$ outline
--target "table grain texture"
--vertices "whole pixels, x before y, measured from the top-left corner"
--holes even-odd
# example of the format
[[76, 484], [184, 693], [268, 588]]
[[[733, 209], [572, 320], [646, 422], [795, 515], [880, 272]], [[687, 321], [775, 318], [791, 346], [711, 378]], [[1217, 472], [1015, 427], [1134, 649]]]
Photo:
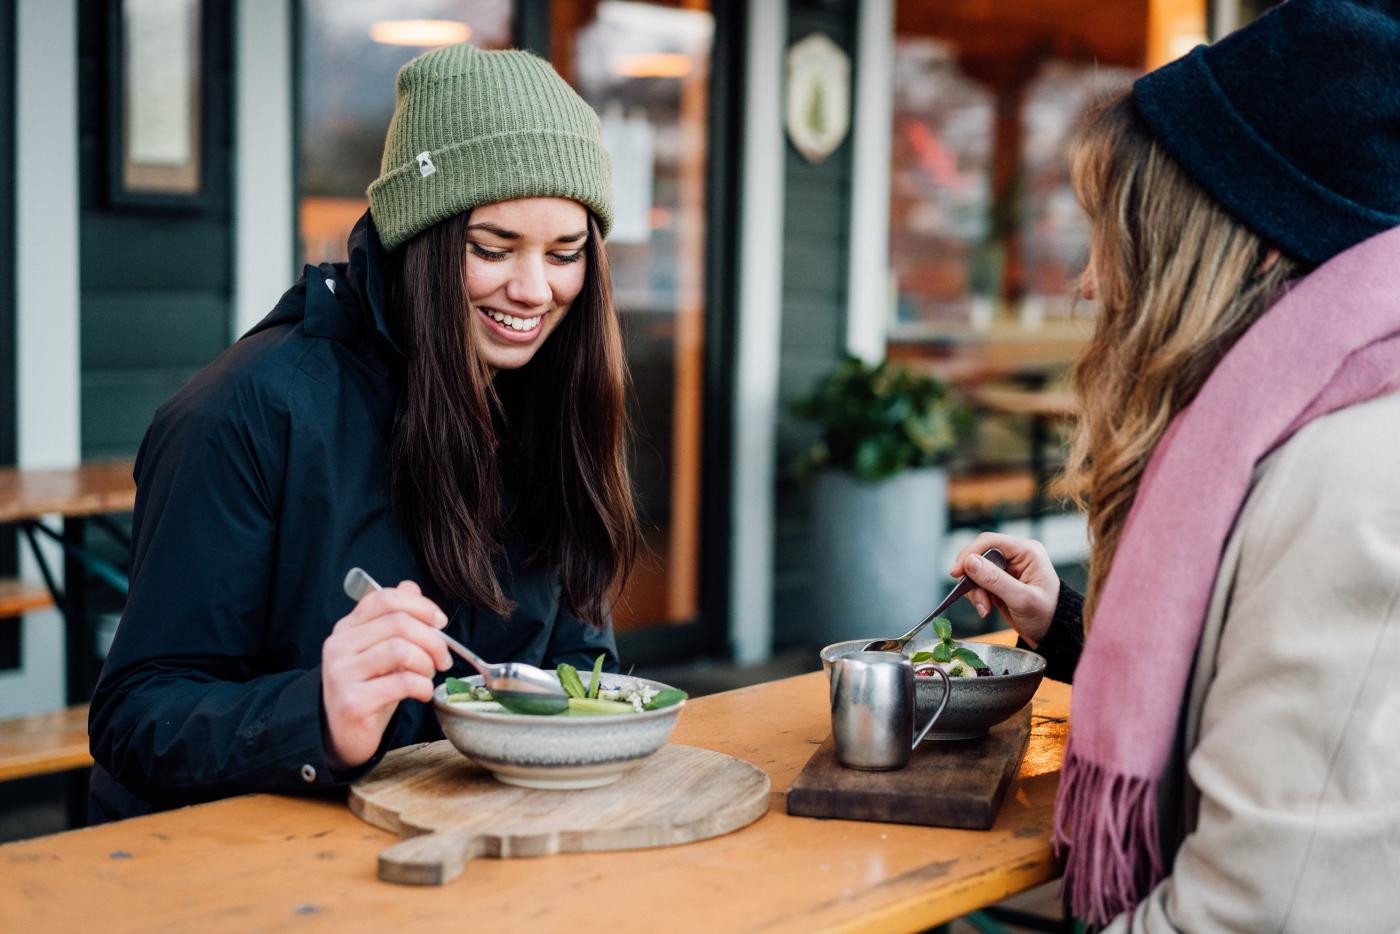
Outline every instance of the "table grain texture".
[[70, 468], [41, 470], [0, 467], [0, 524], [38, 519], [48, 514], [77, 517], [81, 516], [129, 512], [134, 508], [136, 490], [132, 460], [86, 463]]
[[342, 801], [255, 794], [0, 847], [0, 926], [14, 931], [335, 931], [455, 930], [724, 932], [919, 931], [1057, 877], [1050, 841], [1052, 809], [1068, 724], [1069, 687], [1046, 680], [1034, 700], [1031, 744], [993, 830], [979, 831], [792, 817], [785, 813], [784, 794], [809, 757], [830, 732], [825, 676], [813, 673], [691, 700], [672, 739], [745, 758], [767, 771], [773, 783], [771, 808], [759, 821], [737, 832], [707, 841], [660, 849], [473, 862], [461, 878], [443, 887], [405, 887], [376, 879], [376, 856], [394, 837], [355, 818]]

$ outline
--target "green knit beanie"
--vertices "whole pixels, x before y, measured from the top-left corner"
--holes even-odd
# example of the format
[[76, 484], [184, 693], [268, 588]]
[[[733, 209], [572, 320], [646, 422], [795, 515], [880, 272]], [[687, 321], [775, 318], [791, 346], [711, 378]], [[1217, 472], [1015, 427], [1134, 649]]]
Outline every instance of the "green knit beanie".
[[556, 196], [576, 200], [596, 214], [604, 237], [611, 227], [610, 159], [600, 140], [600, 123], [596, 114], [547, 62], [525, 50], [485, 51], [463, 44], [434, 50], [407, 63], [398, 73], [395, 108], [383, 152], [380, 177], [367, 188], [371, 214], [384, 247], [392, 250], [429, 226], [480, 205], [526, 197]]

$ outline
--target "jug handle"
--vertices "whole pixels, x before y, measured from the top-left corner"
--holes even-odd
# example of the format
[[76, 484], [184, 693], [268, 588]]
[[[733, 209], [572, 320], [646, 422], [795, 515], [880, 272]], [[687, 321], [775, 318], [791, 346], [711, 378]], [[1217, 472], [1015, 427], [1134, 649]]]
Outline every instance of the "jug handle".
[[951, 695], [951, 683], [950, 676], [940, 667], [935, 666], [934, 670], [942, 677], [944, 684], [944, 691], [942, 700], [935, 712], [913, 741], [911, 750], [917, 747], [931, 728], [939, 718], [946, 707]]

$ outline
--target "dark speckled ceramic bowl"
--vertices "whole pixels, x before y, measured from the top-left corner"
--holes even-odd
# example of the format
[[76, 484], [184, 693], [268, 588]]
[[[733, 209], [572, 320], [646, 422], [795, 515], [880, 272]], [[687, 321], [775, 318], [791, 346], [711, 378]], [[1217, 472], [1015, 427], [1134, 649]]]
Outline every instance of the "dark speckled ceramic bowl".
[[[977, 642], [957, 642], [977, 653], [994, 673], [990, 676], [952, 679], [952, 694], [948, 706], [926, 738], [950, 740], [970, 738], [981, 735], [1022, 708], [1034, 695], [1044, 675], [1046, 664], [1042, 657], [1029, 651]], [[942, 679], [935, 677], [917, 677], [916, 682], [916, 729], [921, 727], [934, 712], [942, 699], [944, 689]], [[859, 651], [876, 636], [865, 639], [846, 641], [826, 646], [820, 653], [824, 668], [829, 676], [832, 660]], [[929, 650], [936, 642], [935, 638], [912, 642], [906, 649], [907, 654]]]
[[[446, 701], [446, 685], [436, 687], [433, 703], [442, 731], [457, 749], [486, 768], [501, 782], [525, 787], [548, 789], [577, 789], [595, 787], [614, 782], [666, 744], [686, 701], [656, 710], [601, 716], [537, 716], [483, 711]], [[639, 682], [661, 691], [671, 686], [644, 678], [626, 678], [609, 674], [603, 676], [605, 687], [620, 681]], [[593, 677], [590, 671], [578, 672], [586, 687]], [[462, 679], [477, 687], [482, 677], [475, 675]]]

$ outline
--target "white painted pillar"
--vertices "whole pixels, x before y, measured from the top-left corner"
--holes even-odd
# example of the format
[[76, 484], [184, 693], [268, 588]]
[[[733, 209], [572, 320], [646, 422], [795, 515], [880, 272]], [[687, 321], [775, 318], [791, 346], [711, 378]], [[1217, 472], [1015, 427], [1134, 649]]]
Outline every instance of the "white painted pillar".
[[16, 311], [18, 462], [24, 468], [71, 466], [78, 462], [80, 449], [78, 128], [77, 107], [77, 4], [44, 0], [19, 0], [16, 15]]
[[295, 194], [293, 190], [293, 101], [294, 97], [292, 0], [241, 0], [236, 5], [235, 44], [234, 286], [231, 340], [235, 340], [263, 318], [296, 277], [297, 269], [293, 259]]
[[[80, 459], [79, 223], [77, 3], [46, 0], [19, 0], [16, 6], [16, 155], [15, 239], [17, 460], [21, 468], [71, 467]], [[65, 696], [63, 622], [54, 610], [24, 616], [22, 669], [0, 678], [0, 715], [15, 715], [62, 706]], [[21, 544], [21, 575], [37, 581], [40, 576], [26, 545]], [[55, 573], [62, 574], [62, 563], [55, 548], [47, 551]]]
[[739, 663], [754, 663], [769, 658], [772, 649], [776, 450], [782, 297], [782, 261], [785, 147], [782, 113], [783, 75], [787, 30], [787, 2], [770, 0], [748, 4], [742, 167], [743, 200], [737, 229], [741, 232], [738, 308], [735, 345], [734, 450], [731, 514], [733, 532], [729, 613], [731, 647]]
[[862, 0], [859, 6], [855, 71], [853, 142], [853, 187], [851, 199], [846, 344], [849, 352], [873, 364], [884, 358], [892, 301], [889, 256], [889, 223], [894, 54], [894, 0]]

